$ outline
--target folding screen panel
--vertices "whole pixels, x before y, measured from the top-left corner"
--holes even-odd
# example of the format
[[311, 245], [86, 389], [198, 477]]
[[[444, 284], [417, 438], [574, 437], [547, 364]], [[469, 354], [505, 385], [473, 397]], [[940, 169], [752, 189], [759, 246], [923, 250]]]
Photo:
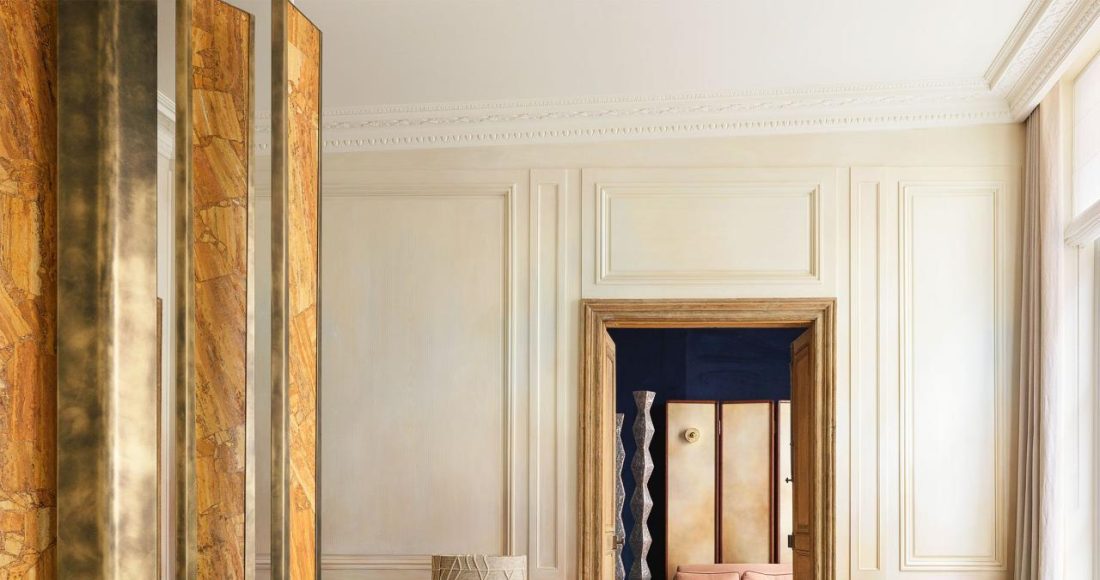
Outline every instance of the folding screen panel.
[[774, 536], [773, 520], [774, 443], [773, 402], [729, 402], [721, 405], [721, 538], [720, 562], [732, 563], [754, 563], [771, 562]]
[[0, 548], [0, 578], [55, 578], [56, 493], [56, 302], [57, 282], [56, 211], [57, 131], [56, 91], [57, 73], [57, 2], [52, 0], [0, 0], [0, 386]]
[[59, 2], [58, 23], [58, 230], [57, 404], [58, 496], [57, 577], [62, 578], [157, 578], [157, 479], [158, 459], [156, 249], [157, 194], [156, 3], [119, 0]]
[[320, 578], [319, 506], [318, 493], [320, 306], [320, 166], [321, 32], [288, 0], [272, 1], [272, 130], [272, 285], [272, 578]]
[[191, 286], [178, 314], [189, 338], [191, 355], [181, 357], [187, 366], [181, 386], [183, 430], [187, 437], [184, 471], [191, 475], [184, 481], [187, 509], [180, 513], [189, 543], [182, 552], [185, 568], [203, 578], [245, 578], [254, 575], [255, 549], [255, 489], [253, 324], [254, 304], [252, 180], [253, 138], [253, 16], [219, 0], [182, 0], [179, 5], [178, 37], [178, 108], [190, 114], [177, 115], [177, 168], [178, 240], [184, 247], [181, 279]]
[[674, 578], [678, 565], [716, 562], [717, 466], [718, 427], [715, 402], [668, 402], [667, 407], [667, 546], [667, 578]]

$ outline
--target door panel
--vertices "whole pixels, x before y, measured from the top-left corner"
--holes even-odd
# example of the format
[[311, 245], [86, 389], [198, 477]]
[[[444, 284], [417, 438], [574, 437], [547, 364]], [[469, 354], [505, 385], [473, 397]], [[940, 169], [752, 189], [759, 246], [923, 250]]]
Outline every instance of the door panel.
[[711, 402], [670, 402], [667, 406], [667, 457], [666, 464], [667, 482], [666, 493], [667, 525], [666, 529], [667, 545], [667, 578], [674, 578], [677, 567], [682, 564], [702, 564], [715, 562], [717, 421], [715, 404]]
[[792, 453], [794, 542], [793, 557], [795, 580], [808, 580], [813, 577], [813, 499], [813, 478], [812, 467], [813, 450], [815, 446], [813, 424], [813, 374], [815, 366], [815, 356], [812, 330], [808, 330], [792, 343], [791, 374]]
[[788, 545], [788, 536], [793, 535], [793, 485], [792, 462], [791, 401], [779, 401], [778, 406], [777, 438], [778, 464], [777, 483], [779, 487], [777, 497], [778, 505], [777, 512], [778, 520], [777, 525], [776, 544], [778, 551], [778, 562], [783, 563], [791, 563], [793, 559], [793, 550]]
[[602, 422], [603, 428], [600, 436], [602, 458], [601, 491], [602, 563], [600, 570], [600, 580], [614, 580], [618, 553], [618, 548], [626, 538], [616, 538], [615, 521], [615, 499], [616, 488], [614, 427], [616, 407], [616, 357], [615, 344], [605, 329], [601, 335], [599, 366], [598, 372], [600, 377]]

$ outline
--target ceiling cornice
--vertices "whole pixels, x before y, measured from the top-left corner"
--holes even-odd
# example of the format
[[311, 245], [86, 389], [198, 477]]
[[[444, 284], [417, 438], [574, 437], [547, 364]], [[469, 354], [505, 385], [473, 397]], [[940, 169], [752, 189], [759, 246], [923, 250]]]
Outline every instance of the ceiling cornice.
[[987, 71], [985, 78], [992, 92], [1006, 100], [1015, 120], [1026, 118], [1060, 76], [1062, 67], [1100, 15], [1100, 0], [1033, 0]]
[[[840, 131], [899, 129], [1003, 123], [1023, 120], [1061, 75], [1068, 58], [1100, 16], [1100, 0], [1033, 0], [982, 78], [812, 87], [797, 89], [699, 93], [647, 96], [601, 96], [572, 98], [458, 102], [335, 108], [325, 110], [322, 135], [325, 152], [333, 152], [649, 139], [672, 137], [707, 137]], [[270, 113], [257, 113], [257, 147], [261, 155], [270, 149]], [[158, 93], [158, 107], [163, 117], [172, 113], [171, 100]]]
[[[1008, 122], [1012, 120], [1004, 100], [992, 94], [983, 79], [821, 87], [785, 90], [646, 96], [625, 96], [469, 102], [328, 109], [322, 122], [325, 151], [340, 152], [367, 150], [642, 139], [665, 137], [704, 137], [847, 130], [874, 130]], [[269, 141], [269, 115], [260, 114], [257, 124], [261, 152]]]

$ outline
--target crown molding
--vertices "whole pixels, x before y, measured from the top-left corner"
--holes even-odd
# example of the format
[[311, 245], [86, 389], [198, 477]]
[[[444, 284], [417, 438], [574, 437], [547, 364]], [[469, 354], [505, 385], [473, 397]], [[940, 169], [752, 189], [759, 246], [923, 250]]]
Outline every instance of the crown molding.
[[[323, 146], [329, 152], [643, 139], [671, 137], [707, 137], [854, 130], [876, 130], [1010, 122], [1012, 118], [1003, 98], [993, 95], [983, 79], [816, 87], [783, 90], [703, 93], [649, 96], [621, 96], [444, 103], [326, 109], [323, 121]], [[257, 120], [257, 141], [260, 152], [267, 152], [270, 142], [270, 114], [260, 113]]]
[[1032, 0], [1021, 19], [986, 72], [985, 78], [992, 92], [1004, 98], [1008, 104], [1014, 120], [1020, 121], [1026, 118], [1061, 75], [1061, 71], [1070, 56], [1100, 15], [1100, 0]]

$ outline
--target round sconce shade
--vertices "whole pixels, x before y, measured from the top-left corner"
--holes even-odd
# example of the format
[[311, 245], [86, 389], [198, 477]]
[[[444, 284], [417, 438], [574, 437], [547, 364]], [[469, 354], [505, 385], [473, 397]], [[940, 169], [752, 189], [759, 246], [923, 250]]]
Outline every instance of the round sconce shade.
[[434, 555], [432, 559], [432, 580], [527, 580], [527, 556], [455, 555]]

